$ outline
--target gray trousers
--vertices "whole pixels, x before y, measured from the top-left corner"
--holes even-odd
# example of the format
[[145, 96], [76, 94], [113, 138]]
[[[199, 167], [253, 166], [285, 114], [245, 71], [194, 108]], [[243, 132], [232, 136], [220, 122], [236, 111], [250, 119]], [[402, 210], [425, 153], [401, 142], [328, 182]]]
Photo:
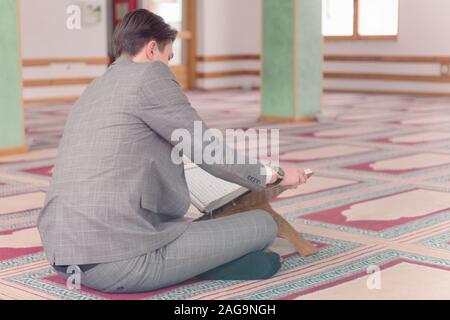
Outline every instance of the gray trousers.
[[[127, 260], [99, 264], [92, 268], [81, 273], [81, 284], [92, 289], [112, 293], [123, 293], [146, 292], [170, 286], [192, 278], [202, 273], [252, 252], [265, 249], [272, 244], [277, 234], [277, 225], [269, 213], [262, 210], [254, 210], [216, 219], [200, 221], [191, 223], [185, 232], [175, 240], [167, 245], [155, 251]], [[66, 278], [70, 275], [57, 271], [62, 276]]]

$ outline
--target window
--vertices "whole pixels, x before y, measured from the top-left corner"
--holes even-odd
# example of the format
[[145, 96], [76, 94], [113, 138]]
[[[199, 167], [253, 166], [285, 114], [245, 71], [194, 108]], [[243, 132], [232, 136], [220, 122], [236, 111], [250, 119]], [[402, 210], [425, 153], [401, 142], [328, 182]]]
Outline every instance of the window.
[[399, 0], [323, 0], [322, 13], [323, 19], [322, 23], [323, 27], [323, 35], [328, 39], [360, 40], [375, 39], [396, 39], [398, 34], [398, 24]]

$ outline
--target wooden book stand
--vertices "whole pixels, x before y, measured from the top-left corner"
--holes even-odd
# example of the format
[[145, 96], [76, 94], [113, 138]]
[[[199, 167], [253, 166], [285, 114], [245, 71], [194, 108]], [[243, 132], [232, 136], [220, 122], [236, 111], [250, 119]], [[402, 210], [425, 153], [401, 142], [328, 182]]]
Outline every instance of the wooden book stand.
[[287, 240], [293, 245], [301, 256], [308, 256], [316, 253], [320, 250], [302, 237], [286, 220], [271, 207], [269, 201], [277, 197], [289, 188], [284, 187], [277, 185], [279, 186], [270, 186], [259, 192], [249, 192], [236, 199], [232, 202], [214, 211], [210, 214], [205, 214], [201, 217], [193, 221], [197, 221], [218, 218], [255, 209], [261, 209], [271, 214], [278, 226], [278, 236]]

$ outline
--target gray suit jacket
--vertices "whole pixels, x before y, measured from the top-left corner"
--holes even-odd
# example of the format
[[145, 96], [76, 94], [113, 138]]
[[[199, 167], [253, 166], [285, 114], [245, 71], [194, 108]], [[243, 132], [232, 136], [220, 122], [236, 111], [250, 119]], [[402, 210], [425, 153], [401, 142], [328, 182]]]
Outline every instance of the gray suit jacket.
[[[60, 145], [51, 183], [48, 190], [45, 203], [38, 220], [38, 227], [48, 260], [54, 265], [86, 264], [118, 261], [138, 256], [157, 249], [174, 240], [184, 232], [190, 223], [184, 220], [190, 201], [182, 164], [176, 165], [171, 161], [171, 151], [176, 142], [171, 142], [172, 131], [182, 127], [193, 133], [194, 121], [201, 121], [168, 67], [161, 62], [135, 63], [123, 57], [109, 67], [105, 74], [90, 85], [73, 107], [68, 118]], [[262, 164], [224, 165], [200, 165], [208, 172], [223, 179], [239, 184], [255, 191], [261, 190], [265, 184], [265, 176], [261, 174]]]

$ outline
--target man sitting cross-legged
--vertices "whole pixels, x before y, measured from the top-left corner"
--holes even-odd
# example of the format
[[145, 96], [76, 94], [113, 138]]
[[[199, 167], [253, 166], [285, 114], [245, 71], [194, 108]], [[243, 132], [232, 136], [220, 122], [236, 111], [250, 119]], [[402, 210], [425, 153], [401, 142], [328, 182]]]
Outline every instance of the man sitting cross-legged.
[[[196, 276], [206, 279], [265, 279], [275, 274], [280, 267], [279, 255], [264, 251], [276, 237], [277, 225], [270, 214], [260, 208], [213, 220], [193, 222], [183, 219], [191, 202], [184, 174], [183, 164], [175, 164], [171, 159], [173, 143], [170, 136], [175, 129], [184, 128], [193, 134], [194, 121], [202, 121], [191, 105], [168, 67], [168, 62], [173, 56], [172, 44], [178, 34], [158, 16], [144, 10], [137, 10], [127, 15], [116, 29], [113, 42], [116, 60], [101, 77], [95, 80], [85, 91], [70, 112], [59, 148], [58, 156], [44, 206], [39, 216], [38, 225], [47, 258], [61, 276], [68, 277], [66, 271], [69, 266], [78, 266], [81, 271], [81, 284], [101, 291], [117, 293], [149, 291], [176, 284]], [[269, 184], [276, 183], [295, 188], [307, 180], [304, 170], [293, 168], [284, 169], [284, 179], [280, 178], [280, 169], [273, 170], [260, 164], [203, 164], [199, 165], [214, 176], [243, 186], [253, 191], [259, 191]]]

